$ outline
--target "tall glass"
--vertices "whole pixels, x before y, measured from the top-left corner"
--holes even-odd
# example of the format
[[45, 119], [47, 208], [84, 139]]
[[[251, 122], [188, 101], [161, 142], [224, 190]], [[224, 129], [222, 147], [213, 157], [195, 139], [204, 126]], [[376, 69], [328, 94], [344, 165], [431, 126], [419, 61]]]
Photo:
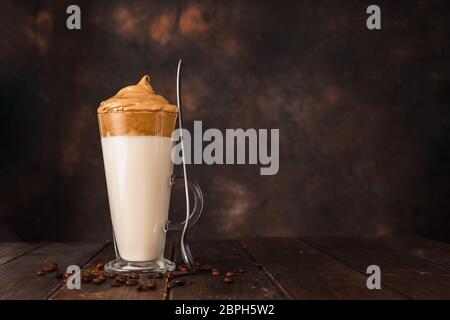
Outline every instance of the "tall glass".
[[[110, 272], [123, 273], [137, 272], [142, 273], [162, 272], [174, 270], [175, 264], [164, 257], [164, 249], [167, 230], [182, 229], [184, 223], [169, 224], [168, 215], [172, 184], [184, 184], [184, 177], [177, 178], [172, 176], [173, 166], [171, 152], [174, 145], [171, 136], [174, 129], [177, 117], [177, 112], [160, 111], [121, 112], [99, 113], [98, 116], [111, 217], [113, 228], [116, 259], [108, 263], [104, 269]], [[203, 196], [200, 188], [194, 181], [189, 181], [188, 186], [194, 196], [193, 208], [188, 222], [190, 226], [196, 222], [200, 215], [203, 205]]]

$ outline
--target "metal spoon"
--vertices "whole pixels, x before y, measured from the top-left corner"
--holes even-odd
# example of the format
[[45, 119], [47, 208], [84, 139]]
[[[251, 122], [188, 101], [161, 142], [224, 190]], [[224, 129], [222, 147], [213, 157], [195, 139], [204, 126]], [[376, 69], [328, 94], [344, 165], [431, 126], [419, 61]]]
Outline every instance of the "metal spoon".
[[190, 214], [190, 202], [188, 188], [188, 180], [186, 166], [184, 147], [183, 138], [183, 126], [182, 113], [181, 90], [181, 85], [180, 80], [182, 59], [180, 59], [178, 63], [176, 89], [177, 87], [177, 102], [179, 114], [178, 121], [179, 119], [180, 138], [182, 158], [182, 162], [184, 179], [185, 188], [186, 208], [186, 218], [182, 232], [180, 244], [182, 257], [183, 260], [191, 272], [197, 271], [192, 254], [189, 247], [187, 235], [188, 226], [188, 222]]

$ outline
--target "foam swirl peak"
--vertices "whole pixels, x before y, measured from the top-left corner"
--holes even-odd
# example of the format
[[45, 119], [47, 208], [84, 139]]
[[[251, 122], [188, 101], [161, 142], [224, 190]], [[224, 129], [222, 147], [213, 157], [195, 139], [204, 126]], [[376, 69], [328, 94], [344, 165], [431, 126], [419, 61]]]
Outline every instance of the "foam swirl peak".
[[156, 93], [150, 84], [150, 77], [146, 75], [141, 78], [141, 80], [135, 85], [128, 86], [120, 90], [117, 94], [101, 103], [97, 110], [98, 113], [123, 112], [156, 112], [160, 111], [172, 113], [177, 113], [178, 109], [177, 106], [170, 104], [167, 99]]

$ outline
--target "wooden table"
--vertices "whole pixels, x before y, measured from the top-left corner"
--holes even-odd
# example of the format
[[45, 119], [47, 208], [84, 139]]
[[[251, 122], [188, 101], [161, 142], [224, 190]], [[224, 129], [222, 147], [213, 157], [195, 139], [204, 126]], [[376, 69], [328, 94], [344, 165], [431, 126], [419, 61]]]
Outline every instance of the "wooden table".
[[[216, 267], [223, 271], [244, 268], [246, 272], [237, 274], [235, 283], [225, 284], [222, 276], [215, 277], [209, 272], [203, 272], [182, 278], [192, 282], [186, 286], [167, 289], [167, 279], [156, 279], [158, 286], [154, 291], [138, 292], [135, 287], [111, 287], [112, 279], [100, 284], [83, 284], [80, 290], [69, 290], [53, 272], [39, 277], [35, 273], [47, 263], [56, 262], [62, 267], [74, 264], [90, 269], [98, 263], [111, 260], [114, 255], [113, 246], [109, 243], [34, 243], [0, 243], [0, 299], [409, 299], [450, 298], [450, 245], [416, 237], [402, 237], [375, 239], [363, 239], [329, 237], [325, 238], [259, 238], [255, 239], [200, 241], [192, 243], [192, 249], [198, 260]], [[367, 266], [375, 264], [381, 267], [381, 290], [370, 290], [366, 288]], [[178, 247], [173, 241], [168, 241], [167, 256], [179, 261]]]

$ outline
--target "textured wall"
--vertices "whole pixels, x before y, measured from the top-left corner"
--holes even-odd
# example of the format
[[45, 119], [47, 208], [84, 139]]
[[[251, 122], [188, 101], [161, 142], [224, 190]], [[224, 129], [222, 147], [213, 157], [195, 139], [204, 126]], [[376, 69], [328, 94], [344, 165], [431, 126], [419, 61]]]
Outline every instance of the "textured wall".
[[[280, 128], [280, 170], [277, 176], [261, 177], [257, 166], [190, 166], [189, 170], [202, 186], [207, 200], [204, 216], [195, 229], [197, 237], [231, 237], [261, 235], [338, 234], [377, 235], [412, 233], [450, 241], [450, 182], [449, 35], [447, 1], [376, 1], [382, 8], [382, 31], [370, 32], [365, 27], [367, 1], [77, 1], [82, 10], [82, 30], [73, 32], [65, 28], [66, 8], [72, 1], [1, 1], [0, 41], [0, 240], [92, 240], [110, 237], [110, 222], [96, 116], [97, 104], [124, 86], [135, 82], [145, 73], [149, 73], [157, 90], [174, 102], [176, 62], [180, 56], [184, 59], [185, 120], [189, 128], [194, 120], [203, 120], [203, 128]], [[183, 204], [181, 190], [176, 190], [175, 208]]]

